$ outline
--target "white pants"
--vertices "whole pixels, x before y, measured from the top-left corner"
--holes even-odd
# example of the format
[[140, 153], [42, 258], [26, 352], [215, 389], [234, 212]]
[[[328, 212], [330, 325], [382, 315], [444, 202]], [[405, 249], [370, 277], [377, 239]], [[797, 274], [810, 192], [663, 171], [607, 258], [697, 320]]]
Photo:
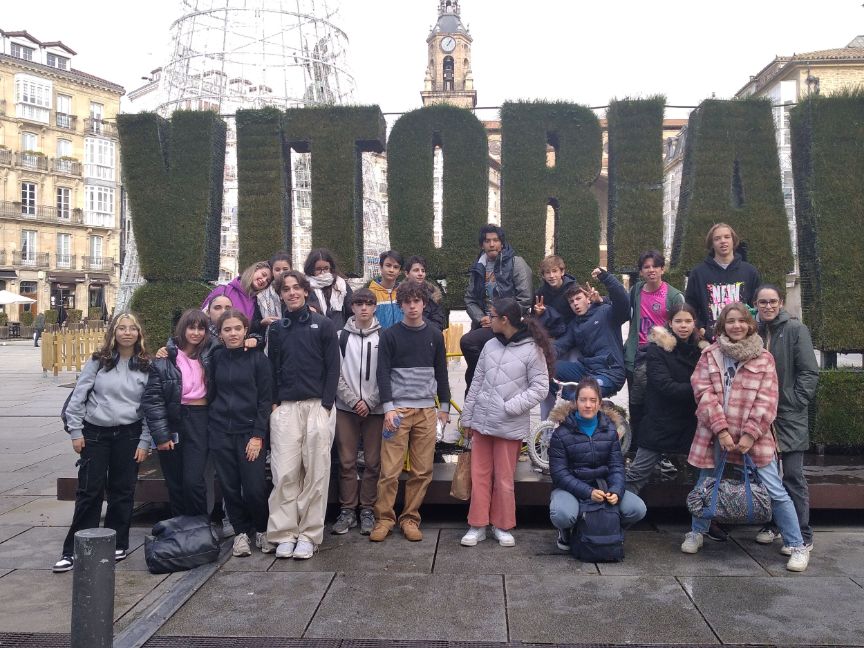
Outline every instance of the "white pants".
[[302, 401], [285, 401], [272, 412], [270, 418], [271, 469], [274, 487], [269, 498], [269, 516], [267, 528], [267, 540], [273, 544], [304, 539], [318, 545], [322, 542], [331, 467], [331, 449], [335, 427], [335, 407], [328, 411], [322, 407], [320, 399], [310, 399]]

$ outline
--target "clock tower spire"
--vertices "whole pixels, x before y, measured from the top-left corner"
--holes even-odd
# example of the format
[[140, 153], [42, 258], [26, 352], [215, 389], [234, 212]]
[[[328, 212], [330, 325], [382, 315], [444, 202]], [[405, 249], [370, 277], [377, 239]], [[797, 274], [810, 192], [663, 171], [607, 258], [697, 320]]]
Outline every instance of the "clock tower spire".
[[473, 40], [468, 31], [461, 22], [459, 0], [438, 0], [438, 19], [426, 40], [428, 51], [428, 61], [421, 98], [424, 106], [435, 104], [446, 103], [470, 109], [476, 107], [477, 95], [473, 82], [473, 75], [471, 69], [471, 44]]

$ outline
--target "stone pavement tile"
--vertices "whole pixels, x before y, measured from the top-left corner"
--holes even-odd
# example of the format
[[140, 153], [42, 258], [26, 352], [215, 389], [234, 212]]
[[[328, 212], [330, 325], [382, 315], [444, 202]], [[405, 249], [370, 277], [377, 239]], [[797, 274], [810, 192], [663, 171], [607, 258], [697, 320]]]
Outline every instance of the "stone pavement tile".
[[588, 577], [560, 574], [537, 576], [505, 576], [510, 641], [577, 644], [582, 643], [598, 644], [651, 643], [655, 642], [705, 644], [717, 643], [716, 637], [674, 577], [638, 577], [628, 576]]
[[[811, 553], [808, 569], [802, 574], [808, 576], [835, 576], [864, 575], [864, 533], [844, 532], [835, 531], [830, 533], [814, 533], [814, 547]], [[784, 569], [788, 558], [780, 554], [781, 544], [779, 540], [771, 545], [760, 545], [749, 537], [734, 540], [773, 576], [794, 576], [799, 575]]]
[[325, 638], [504, 642], [508, 640], [503, 581], [501, 576], [391, 574], [359, 575], [337, 575], [306, 632], [305, 637]]
[[[35, 526], [54, 526], [67, 527], [71, 522], [74, 509], [74, 502], [57, 501], [54, 497], [45, 497], [37, 498], [23, 497], [28, 502], [8, 512], [0, 514], [0, 525], [29, 524]], [[0, 501], [8, 498], [0, 496]]]
[[732, 541], [717, 543], [706, 540], [702, 550], [696, 556], [684, 554], [679, 550], [684, 534], [646, 531], [627, 531], [625, 535], [625, 561], [618, 563], [600, 563], [598, 567], [602, 575], [634, 576], [663, 575], [730, 576], [765, 576], [765, 570], [738, 545]]
[[15, 570], [11, 569], [0, 569], [0, 578], [11, 572]]
[[333, 578], [333, 573], [318, 573], [292, 574], [284, 573], [218, 572], [159, 630], [158, 635], [191, 636], [222, 636], [301, 637]]
[[43, 477], [50, 472], [37, 468], [32, 469], [25, 469], [17, 471], [8, 471], [0, 472], [0, 494], [13, 494], [8, 491], [15, 490], [35, 480]]
[[124, 630], [132, 623], [141, 618], [141, 615], [145, 613], [150, 606], [162, 600], [177, 584], [186, 574], [186, 572], [178, 572], [169, 575], [129, 609], [118, 619], [114, 622], [114, 632], [115, 636]]
[[310, 560], [277, 559], [269, 571], [306, 572], [316, 572], [327, 571], [347, 573], [376, 574], [386, 573], [393, 574], [415, 573], [416, 574], [431, 574], [438, 540], [438, 531], [427, 529], [422, 542], [410, 542], [404, 539], [398, 530], [381, 543], [370, 542], [367, 536], [362, 536], [355, 529], [347, 534], [338, 536], [327, 533], [317, 554]]
[[0, 544], [0, 567], [33, 570], [39, 569], [50, 570], [53, 565], [60, 557], [62, 549], [62, 544], [68, 529], [64, 527], [52, 527], [36, 526]]
[[29, 496], [10, 496], [4, 495], [0, 497], [0, 524], [19, 524], [23, 522], [8, 521], [3, 515], [9, 512], [13, 511], [37, 499], [36, 497]]
[[[0, 614], [0, 632], [69, 632], [71, 599], [73, 578], [72, 573], [54, 574], [49, 571], [18, 569], [0, 579], [0, 600], [4, 601]], [[164, 575], [156, 576], [140, 572], [117, 572], [115, 583], [115, 594], [114, 619], [118, 619], [155, 587], [165, 579]]]
[[[270, 570], [276, 560], [274, 554], [262, 554], [257, 548], [253, 548], [253, 552], [251, 556], [238, 558], [233, 556], [222, 566], [222, 570], [228, 572], [264, 572]], [[313, 571], [331, 571], [333, 570], [315, 569]], [[318, 559], [317, 555], [314, 559], [317, 567]], [[290, 559], [284, 562], [292, 562]]]
[[825, 577], [786, 579], [768, 577], [718, 578], [681, 577], [679, 580], [723, 643], [743, 644], [770, 643], [774, 645], [819, 644], [860, 645], [864, 634], [864, 591], [849, 579]]
[[77, 471], [75, 465], [77, 457], [69, 446], [65, 452], [46, 459], [41, 459], [35, 458], [27, 454], [23, 455], [0, 455], [0, 472], [10, 472], [22, 470], [26, 470], [43, 471], [43, 474], [67, 470]]
[[32, 527], [29, 525], [0, 525], [0, 544], [23, 533]]
[[572, 574], [598, 575], [595, 564], [576, 561], [567, 553], [559, 551], [555, 543], [556, 532], [551, 530], [513, 530], [517, 546], [510, 548], [500, 547], [488, 531], [486, 540], [473, 547], [463, 547], [458, 543], [468, 527], [457, 530], [441, 530], [433, 573], [439, 574], [554, 574], [564, 572]]
[[[29, 495], [36, 497], [56, 497], [57, 493], [57, 478], [77, 477], [77, 471], [73, 468], [64, 471], [52, 472], [42, 475], [34, 479], [19, 484], [3, 493], [4, 495], [15, 496]], [[4, 473], [13, 475], [18, 473]], [[33, 470], [27, 470], [32, 474]], [[40, 474], [43, 471], [35, 471]]]
[[[48, 447], [59, 442], [63, 439], [54, 439], [54, 433], [47, 433], [40, 436], [32, 436], [29, 430], [20, 430], [18, 438], [0, 441], [0, 453], [8, 455], [16, 455], [25, 454]], [[69, 441], [67, 440], [63, 447], [65, 452], [65, 450]], [[58, 452], [50, 451], [52, 456], [60, 453]]]

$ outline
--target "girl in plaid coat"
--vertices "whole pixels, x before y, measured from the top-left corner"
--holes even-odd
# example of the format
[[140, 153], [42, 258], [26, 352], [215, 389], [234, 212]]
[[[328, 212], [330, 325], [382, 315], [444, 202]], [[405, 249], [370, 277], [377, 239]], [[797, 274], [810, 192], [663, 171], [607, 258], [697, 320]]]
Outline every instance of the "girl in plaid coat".
[[[782, 483], [776, 458], [776, 444], [770, 427], [777, 413], [778, 383], [773, 356], [763, 347], [754, 318], [743, 303], [732, 303], [724, 308], [717, 320], [717, 341], [703, 351], [691, 379], [697, 406], [697, 428], [688, 458], [690, 464], [701, 469], [698, 484], [713, 474], [716, 458], [721, 449], [728, 452], [728, 463], [743, 464], [743, 454], [749, 454], [770, 494], [774, 519], [791, 554], [787, 566], [787, 570], [800, 572], [806, 570], [810, 556], [804, 545], [793, 504]], [[710, 520], [695, 517], [680, 549], [685, 553], [697, 553], [703, 544], [703, 534], [707, 532]]]

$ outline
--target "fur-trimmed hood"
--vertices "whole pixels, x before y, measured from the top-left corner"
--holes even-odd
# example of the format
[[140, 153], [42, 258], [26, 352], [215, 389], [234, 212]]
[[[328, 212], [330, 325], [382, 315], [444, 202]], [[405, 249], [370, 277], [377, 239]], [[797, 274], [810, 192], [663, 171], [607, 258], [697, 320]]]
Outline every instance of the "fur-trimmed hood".
[[[653, 326], [648, 338], [649, 342], [655, 344], [667, 352], [672, 352], [676, 347], [678, 342], [678, 338], [664, 326]], [[710, 346], [708, 342], [704, 340], [699, 340], [695, 345], [700, 351]], [[686, 343], [690, 343], [694, 336], [691, 336]]]
[[[551, 411], [548, 418], [554, 422], [560, 424], [573, 412], [577, 411], [577, 404], [575, 400], [567, 400], [559, 397], [555, 405]], [[601, 408], [600, 413], [604, 414], [615, 423], [616, 427], [620, 425], [623, 419], [621, 414], [612, 407], [604, 404]]]

